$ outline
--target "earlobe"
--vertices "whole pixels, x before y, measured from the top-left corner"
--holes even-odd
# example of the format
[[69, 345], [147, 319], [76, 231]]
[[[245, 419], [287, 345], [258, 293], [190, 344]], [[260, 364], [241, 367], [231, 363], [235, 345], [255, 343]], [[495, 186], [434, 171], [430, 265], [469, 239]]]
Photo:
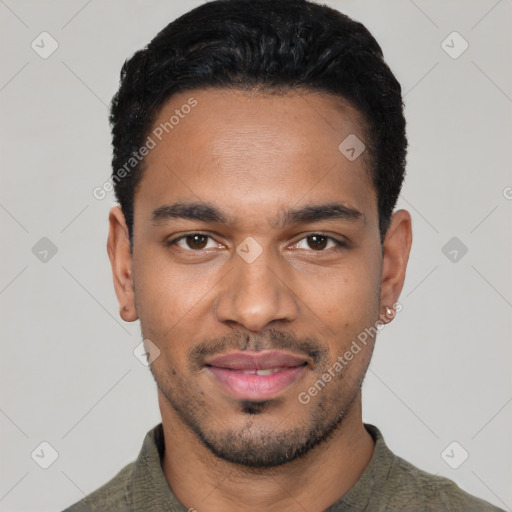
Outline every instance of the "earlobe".
[[383, 244], [382, 277], [381, 280], [381, 310], [386, 308], [386, 323], [390, 322], [395, 316], [387, 314], [387, 308], [393, 307], [393, 311], [395, 311], [394, 305], [398, 303], [398, 300], [404, 284], [408, 260], [412, 243], [412, 234], [411, 215], [405, 210], [399, 210], [393, 214], [390, 226], [386, 234]]
[[398, 310], [395, 303], [393, 306], [390, 306], [382, 304], [380, 309], [384, 311], [379, 315], [379, 321], [381, 324], [385, 324], [389, 323], [393, 320]]
[[138, 319], [138, 315], [136, 311], [132, 273], [131, 269], [132, 257], [130, 250], [130, 242], [128, 228], [124, 216], [120, 207], [116, 206], [111, 209], [109, 216], [109, 232], [107, 244], [107, 250], [111, 264], [112, 269], [114, 286], [120, 309], [120, 317], [127, 322], [131, 322]]

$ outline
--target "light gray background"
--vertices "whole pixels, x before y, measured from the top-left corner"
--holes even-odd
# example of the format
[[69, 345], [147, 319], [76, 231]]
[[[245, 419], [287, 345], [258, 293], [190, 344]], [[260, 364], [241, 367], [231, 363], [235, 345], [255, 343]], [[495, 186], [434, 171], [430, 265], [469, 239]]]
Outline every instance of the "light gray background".
[[[117, 86], [119, 70], [125, 58], [147, 43], [168, 21], [202, 2], [94, 0], [52, 1], [0, 0], [0, 88], [2, 185], [0, 195], [0, 220], [2, 228], [2, 269], [0, 279], [0, 303], [3, 312], [0, 409], [1, 447], [0, 511], [58, 511], [104, 483], [138, 454], [145, 433], [160, 421], [155, 386], [149, 371], [131, 353], [140, 341], [139, 324], [125, 324], [119, 317], [105, 245], [108, 212], [114, 201], [112, 194], [100, 202], [91, 193], [109, 177], [111, 156], [107, 106]], [[512, 207], [511, 142], [512, 138], [511, 1], [332, 0], [327, 3], [363, 22], [375, 35], [404, 89], [409, 141], [408, 176], [399, 205], [412, 212], [415, 238], [402, 300], [403, 312], [381, 333], [363, 389], [364, 420], [380, 427], [390, 448], [426, 471], [449, 477], [466, 490], [510, 511], [512, 504], [512, 392], [511, 351], [512, 314], [511, 259]], [[470, 454], [468, 460], [453, 470], [440, 455], [455, 440]], [[30, 46], [43, 30], [49, 32], [60, 47], [44, 60]], [[45, 471], [30, 456], [46, 440], [58, 453], [58, 459]], [[455, 30], [470, 44], [467, 50], [455, 60], [440, 45]], [[31, 249], [44, 236], [57, 246], [57, 254], [42, 263]], [[469, 249], [454, 263], [441, 250], [454, 235]], [[460, 49], [461, 40], [447, 40], [453, 51]], [[38, 461], [50, 456], [50, 449], [42, 447]], [[457, 447], [450, 460], [457, 462], [461, 452]]]

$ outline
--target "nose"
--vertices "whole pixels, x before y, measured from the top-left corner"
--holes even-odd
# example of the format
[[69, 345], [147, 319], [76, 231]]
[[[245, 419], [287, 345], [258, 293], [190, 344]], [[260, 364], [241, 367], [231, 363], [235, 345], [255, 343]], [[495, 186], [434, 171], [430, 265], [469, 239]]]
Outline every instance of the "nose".
[[298, 299], [293, 290], [293, 284], [289, 270], [279, 263], [278, 257], [272, 256], [269, 249], [265, 249], [256, 260], [249, 263], [237, 254], [233, 258], [233, 268], [221, 282], [221, 287], [215, 302], [215, 313], [217, 321], [232, 324], [238, 324], [251, 331], [255, 332], [259, 331], [272, 322], [283, 321], [292, 321], [297, 318], [299, 311]]

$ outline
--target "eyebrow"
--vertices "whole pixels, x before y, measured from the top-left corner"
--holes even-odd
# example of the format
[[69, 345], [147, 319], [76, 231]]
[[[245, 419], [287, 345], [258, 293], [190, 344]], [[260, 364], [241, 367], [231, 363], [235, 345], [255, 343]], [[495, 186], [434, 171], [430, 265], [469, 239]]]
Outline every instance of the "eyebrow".
[[320, 205], [310, 205], [295, 209], [291, 209], [284, 213], [276, 225], [278, 227], [284, 227], [291, 224], [310, 223], [325, 220], [350, 221], [364, 221], [365, 217], [363, 213], [358, 210], [349, 207], [341, 203], [336, 202]]
[[[365, 221], [365, 217], [363, 213], [355, 209], [338, 202], [319, 205], [308, 205], [303, 207], [282, 212], [279, 219], [273, 226], [281, 228], [290, 225], [312, 223], [317, 221], [328, 220], [349, 221], [353, 222], [360, 221]], [[171, 205], [164, 205], [159, 207], [152, 212], [151, 221], [153, 225], [158, 226], [169, 220], [178, 219], [194, 220], [209, 223], [215, 223], [228, 224], [233, 223], [233, 219], [213, 205], [202, 202], [178, 202]]]
[[205, 222], [227, 224], [230, 219], [217, 208], [206, 203], [196, 203], [178, 202], [171, 206], [167, 205], [160, 206], [152, 212], [151, 221], [154, 225], [158, 225], [170, 219], [182, 219], [195, 220]]

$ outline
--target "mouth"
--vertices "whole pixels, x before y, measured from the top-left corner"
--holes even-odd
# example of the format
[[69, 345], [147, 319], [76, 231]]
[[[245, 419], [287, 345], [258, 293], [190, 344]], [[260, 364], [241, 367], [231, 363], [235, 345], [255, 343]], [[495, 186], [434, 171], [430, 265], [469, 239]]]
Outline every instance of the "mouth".
[[260, 401], [274, 397], [299, 380], [306, 370], [309, 364], [307, 358], [283, 352], [274, 351], [252, 352], [233, 352], [215, 357], [208, 361], [205, 366], [215, 382], [226, 392], [231, 396], [239, 399]]

